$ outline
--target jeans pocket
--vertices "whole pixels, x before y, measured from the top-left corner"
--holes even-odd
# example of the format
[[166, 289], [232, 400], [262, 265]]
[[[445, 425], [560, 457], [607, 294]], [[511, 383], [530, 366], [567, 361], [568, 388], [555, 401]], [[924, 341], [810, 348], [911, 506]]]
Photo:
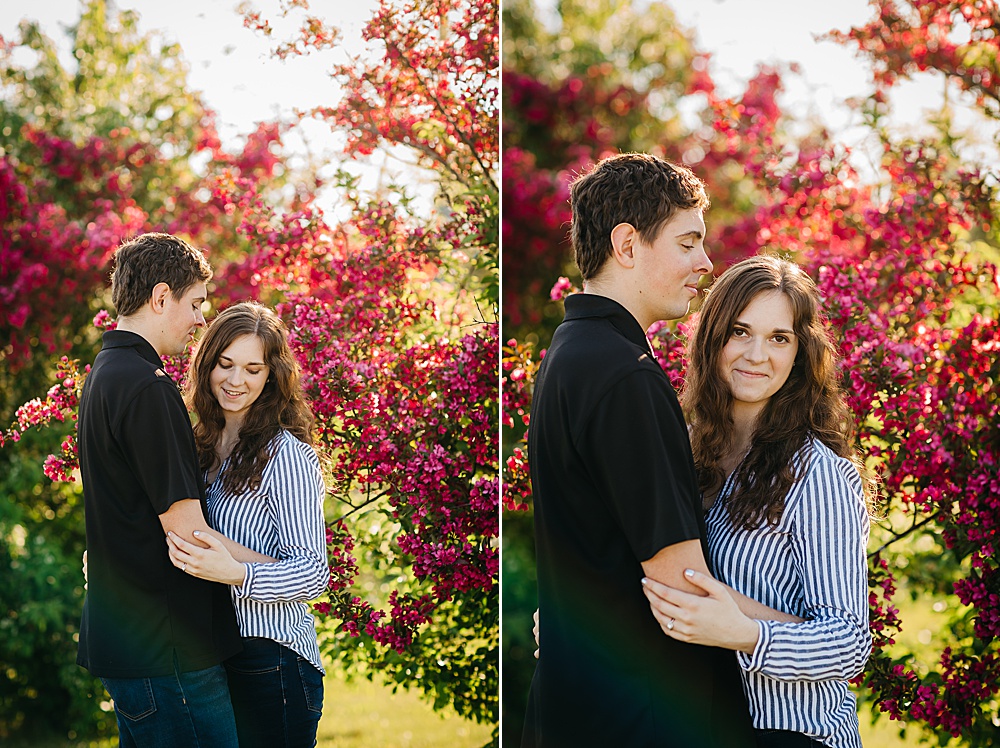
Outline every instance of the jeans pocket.
[[300, 679], [304, 693], [306, 706], [308, 710], [317, 714], [321, 714], [323, 705], [324, 693], [323, 675], [312, 663], [298, 656], [297, 663]]
[[228, 659], [225, 664], [226, 669], [241, 674], [249, 675], [275, 673], [280, 670], [281, 658], [281, 647], [277, 642], [263, 638], [248, 638], [242, 639], [243, 651]]
[[108, 679], [100, 678], [103, 684], [114, 702], [117, 712], [130, 721], [137, 722], [151, 715], [157, 711], [153, 693], [152, 685], [149, 678]]

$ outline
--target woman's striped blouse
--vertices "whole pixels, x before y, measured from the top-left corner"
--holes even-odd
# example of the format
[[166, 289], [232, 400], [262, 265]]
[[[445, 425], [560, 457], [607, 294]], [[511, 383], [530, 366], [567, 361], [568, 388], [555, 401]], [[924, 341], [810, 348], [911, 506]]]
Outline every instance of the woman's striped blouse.
[[[277, 563], [247, 563], [244, 584], [230, 588], [241, 636], [269, 638], [291, 649], [324, 672], [318, 649], [314, 618], [306, 601], [319, 596], [327, 587], [330, 573], [326, 559], [325, 532], [323, 512], [324, 484], [314, 449], [283, 430], [276, 438], [278, 442], [275, 455], [267, 462], [259, 488], [236, 496], [223, 493], [218, 477], [207, 490], [208, 522], [215, 530], [250, 549], [277, 559]], [[227, 467], [228, 460], [220, 468], [220, 476]]]
[[760, 638], [753, 654], [737, 653], [755, 728], [799, 731], [832, 748], [861, 748], [855, 700], [846, 681], [861, 672], [873, 646], [869, 629], [866, 551], [869, 523], [858, 472], [848, 459], [841, 458], [815, 438], [810, 439], [796, 457], [800, 475], [787, 496], [783, 515], [776, 528], [764, 523], [750, 531], [733, 527], [724, 506], [733, 480], [728, 481], [707, 516], [707, 535], [709, 550], [716, 576], [738, 591], [763, 604], [805, 619], [802, 624], [759, 620]]

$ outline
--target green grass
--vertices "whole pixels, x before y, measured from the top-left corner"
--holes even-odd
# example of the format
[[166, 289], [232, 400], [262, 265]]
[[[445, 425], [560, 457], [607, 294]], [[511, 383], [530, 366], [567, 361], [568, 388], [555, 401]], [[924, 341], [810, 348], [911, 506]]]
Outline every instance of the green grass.
[[381, 748], [478, 748], [487, 744], [491, 737], [492, 727], [464, 720], [453, 713], [438, 713], [414, 692], [400, 691], [393, 695], [390, 688], [366, 681], [346, 682], [334, 675], [328, 675], [325, 684], [324, 711], [318, 734], [318, 748], [368, 748], [374, 746]]
[[[491, 740], [491, 726], [466, 721], [452, 712], [438, 713], [415, 692], [400, 691], [395, 694], [389, 688], [364, 680], [348, 683], [335, 675], [328, 674], [325, 684], [324, 710], [318, 733], [318, 748], [479, 748]], [[30, 738], [13, 738], [2, 741], [4, 748], [112, 748], [118, 744], [117, 739], [90, 742], [69, 740], [59, 737], [34, 735]]]

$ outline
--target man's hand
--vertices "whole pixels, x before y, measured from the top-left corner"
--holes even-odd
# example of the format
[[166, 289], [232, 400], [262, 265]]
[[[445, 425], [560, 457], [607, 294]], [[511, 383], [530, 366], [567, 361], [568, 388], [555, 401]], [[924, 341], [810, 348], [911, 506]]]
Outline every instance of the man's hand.
[[89, 581], [88, 578], [88, 559], [87, 550], [85, 549], [82, 556], [82, 567], [83, 573], [85, 580], [84, 589], [87, 590]]
[[534, 657], [538, 660], [540, 651], [539, 636], [539, 612], [537, 608], [533, 615], [533, 619], [534, 623], [532, 631], [536, 646], [534, 653]]
[[710, 576], [688, 568], [684, 573], [686, 580], [707, 595], [690, 594], [667, 586], [648, 578], [642, 580], [644, 593], [649, 601], [654, 616], [665, 634], [676, 640], [696, 644], [719, 647], [752, 653], [758, 641], [759, 631], [757, 623], [743, 614], [725, 586]]

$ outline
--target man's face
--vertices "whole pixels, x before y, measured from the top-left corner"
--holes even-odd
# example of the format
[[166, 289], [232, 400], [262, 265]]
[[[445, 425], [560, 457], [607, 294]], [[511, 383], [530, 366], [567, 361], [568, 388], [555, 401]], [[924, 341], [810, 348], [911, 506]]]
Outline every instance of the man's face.
[[193, 340], [196, 331], [205, 325], [202, 307], [207, 298], [207, 287], [205, 282], [196, 282], [186, 290], [180, 299], [175, 299], [172, 294], [167, 293], [164, 300], [164, 312], [161, 322], [163, 327], [161, 337], [163, 350], [157, 351], [162, 355], [181, 355]]
[[701, 209], [693, 208], [677, 212], [661, 229], [658, 235], [649, 245], [639, 240], [635, 253], [637, 280], [646, 315], [651, 321], [681, 318], [687, 313], [690, 303], [698, 294], [697, 287], [702, 276], [711, 272], [713, 266], [704, 249], [705, 225]]

